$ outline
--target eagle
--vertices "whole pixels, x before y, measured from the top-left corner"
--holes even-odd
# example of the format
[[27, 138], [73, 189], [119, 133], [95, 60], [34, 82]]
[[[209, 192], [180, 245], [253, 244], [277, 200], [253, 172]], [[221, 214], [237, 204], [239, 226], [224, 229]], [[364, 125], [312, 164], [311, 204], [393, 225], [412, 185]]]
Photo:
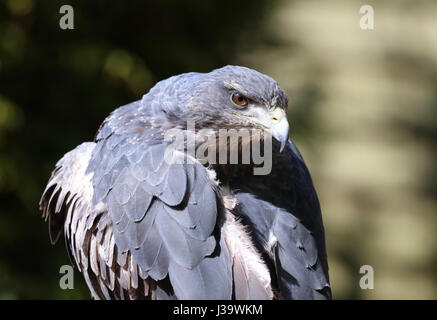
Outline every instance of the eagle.
[[[289, 137], [289, 125], [286, 114], [289, 98], [274, 79], [255, 70], [239, 66], [226, 66], [207, 73], [185, 73], [160, 81], [139, 100], [117, 108], [104, 120], [92, 142], [85, 142], [63, 156], [57, 163], [40, 200], [40, 208], [48, 224], [50, 240], [54, 245], [63, 232], [69, 256], [83, 275], [93, 299], [205, 299], [212, 300], [243, 299], [331, 299], [324, 231], [319, 201], [309, 172], [300, 153]], [[244, 157], [248, 144], [253, 154], [256, 146], [260, 148], [265, 168], [253, 157]], [[232, 140], [232, 133], [249, 132]], [[224, 156], [219, 156], [225, 146]]]

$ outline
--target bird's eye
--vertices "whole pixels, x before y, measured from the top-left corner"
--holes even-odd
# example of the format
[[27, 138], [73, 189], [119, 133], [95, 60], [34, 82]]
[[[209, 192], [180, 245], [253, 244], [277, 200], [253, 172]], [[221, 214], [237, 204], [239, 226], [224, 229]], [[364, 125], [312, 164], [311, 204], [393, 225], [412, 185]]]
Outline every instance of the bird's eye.
[[232, 93], [231, 98], [232, 102], [236, 105], [240, 107], [244, 107], [248, 105], [249, 103], [249, 99], [241, 94], [237, 92], [233, 92], [235, 93]]

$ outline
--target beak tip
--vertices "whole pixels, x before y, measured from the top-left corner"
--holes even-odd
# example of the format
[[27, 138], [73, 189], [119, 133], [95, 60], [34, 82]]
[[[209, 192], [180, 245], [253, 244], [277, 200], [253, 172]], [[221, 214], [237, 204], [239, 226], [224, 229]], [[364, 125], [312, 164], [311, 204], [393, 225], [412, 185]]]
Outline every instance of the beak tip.
[[279, 124], [277, 124], [271, 128], [273, 136], [280, 144], [280, 151], [281, 153], [284, 149], [288, 141], [289, 137], [289, 126], [288, 122], [285, 117]]

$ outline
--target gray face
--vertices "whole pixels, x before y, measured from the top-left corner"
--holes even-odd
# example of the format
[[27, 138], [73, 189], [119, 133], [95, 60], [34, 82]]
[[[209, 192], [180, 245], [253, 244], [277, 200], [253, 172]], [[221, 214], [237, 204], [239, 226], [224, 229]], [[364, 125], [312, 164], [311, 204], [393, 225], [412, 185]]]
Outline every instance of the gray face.
[[[236, 111], [243, 114], [258, 113], [260, 112], [252, 109], [259, 107], [269, 111], [277, 107], [286, 110], [288, 102], [286, 94], [281, 89], [275, 80], [263, 74], [249, 68], [238, 66], [226, 66], [208, 73], [187, 73], [172, 77], [162, 81], [155, 85], [148, 94], [144, 96], [143, 100], [150, 100], [158, 108], [154, 111], [164, 111], [169, 114], [174, 113], [174, 115], [183, 119], [188, 119], [193, 116], [192, 111], [195, 110], [199, 116], [206, 116], [211, 113], [217, 116], [225, 116]], [[242, 96], [247, 97], [250, 103], [244, 107], [239, 106], [232, 102], [231, 97], [232, 93], [240, 93]]]
[[248, 68], [236, 66], [227, 66], [213, 71], [205, 75], [205, 77], [213, 79], [217, 85], [217, 90], [220, 90], [226, 97], [227, 101], [231, 92], [238, 92], [248, 98], [253, 105], [262, 105], [269, 109], [279, 106], [284, 109], [287, 107], [287, 96], [281, 89], [275, 80], [254, 70]]
[[227, 66], [208, 73], [188, 73], [172, 77], [158, 83], [148, 94], [143, 97], [143, 105], [151, 106], [155, 114], [165, 115], [168, 120], [181, 125], [188, 120], [196, 120], [196, 126], [204, 127], [229, 128], [253, 127], [268, 129], [283, 144], [288, 138], [288, 124], [285, 113], [287, 106], [287, 97], [275, 80], [254, 70], [238, 66]]

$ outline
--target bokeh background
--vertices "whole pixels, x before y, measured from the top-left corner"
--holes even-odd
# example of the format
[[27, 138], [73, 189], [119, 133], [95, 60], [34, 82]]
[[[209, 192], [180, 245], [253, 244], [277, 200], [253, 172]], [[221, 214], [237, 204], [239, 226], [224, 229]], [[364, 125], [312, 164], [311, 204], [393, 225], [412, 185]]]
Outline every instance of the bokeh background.
[[[275, 78], [290, 97], [289, 116], [292, 137], [301, 150], [311, 171], [319, 194], [324, 216], [333, 295], [336, 299], [437, 299], [437, 293], [437, 41], [437, 2], [430, 0], [405, 1], [303, 0], [182, 1], [178, 0], [150, 1], [72, 1], [1, 0], [0, 5], [0, 299], [86, 299], [90, 297], [81, 277], [76, 269], [75, 290], [61, 290], [58, 285], [60, 265], [70, 264], [62, 240], [53, 248], [49, 243], [46, 224], [41, 220], [38, 208], [39, 197], [56, 162], [63, 154], [83, 141], [91, 140], [103, 119], [116, 107], [140, 98], [159, 80], [175, 74], [191, 71], [207, 71], [228, 64], [239, 64], [254, 68]], [[373, 5], [375, 13], [375, 30], [364, 31], [359, 28], [359, 8], [365, 4]], [[375, 270], [374, 290], [360, 290], [359, 267], [370, 264]], [[61, 30], [59, 9], [65, 3], [74, 7], [74, 30]]]

